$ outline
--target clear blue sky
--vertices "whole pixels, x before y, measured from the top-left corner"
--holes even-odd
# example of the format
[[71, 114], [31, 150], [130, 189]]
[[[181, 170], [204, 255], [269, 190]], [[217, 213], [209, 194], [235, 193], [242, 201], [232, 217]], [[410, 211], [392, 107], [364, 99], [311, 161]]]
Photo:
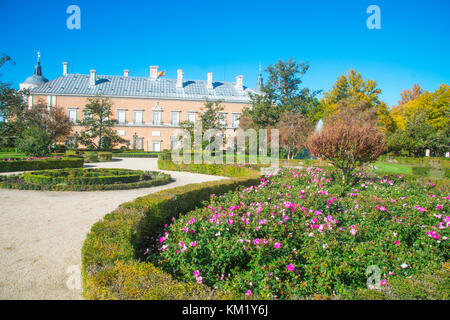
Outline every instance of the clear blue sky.
[[[130, 69], [132, 75], [143, 76], [149, 65], [158, 65], [168, 78], [176, 78], [176, 68], [183, 68], [186, 79], [206, 79], [206, 73], [211, 71], [215, 80], [234, 81], [236, 75], [243, 74], [245, 86], [255, 87], [259, 62], [264, 68], [280, 59], [292, 58], [310, 62], [310, 69], [304, 78], [304, 84], [314, 90], [329, 90], [338, 76], [353, 68], [361, 72], [364, 77], [375, 80], [383, 91], [382, 99], [392, 106], [398, 101], [400, 92], [417, 82], [426, 90], [436, 90], [441, 83], [450, 83], [450, 0], [444, 0], [369, 0], [344, 0], [340, 1], [308, 0], [247, 1], [243, 0], [201, 1], [153, 0], [141, 1], [55, 0], [27, 1], [0, 0], [0, 27], [2, 31], [0, 53], [6, 53], [16, 61], [16, 65], [7, 65], [0, 69], [2, 79], [16, 86], [33, 73], [37, 49], [41, 51], [44, 76], [52, 80], [62, 73], [62, 61], [68, 61], [71, 73], [88, 73], [93, 67], [100, 74], [119, 75], [125, 69]], [[81, 30], [70, 30], [66, 28], [67, 6], [75, 4], [81, 8]], [[367, 6], [377, 4], [381, 10], [381, 30], [369, 30], [366, 26]]]

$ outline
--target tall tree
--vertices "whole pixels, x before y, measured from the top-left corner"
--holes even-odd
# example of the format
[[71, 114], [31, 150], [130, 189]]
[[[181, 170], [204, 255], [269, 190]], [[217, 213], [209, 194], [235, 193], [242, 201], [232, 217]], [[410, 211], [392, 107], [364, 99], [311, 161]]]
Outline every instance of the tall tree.
[[331, 90], [325, 93], [322, 102], [324, 106], [326, 116], [329, 117], [339, 112], [340, 108], [339, 108], [341, 101], [346, 101], [346, 105], [350, 107], [355, 107], [362, 104], [364, 105], [366, 109], [371, 109], [375, 111], [377, 115], [379, 123], [385, 131], [391, 131], [395, 130], [395, 125], [390, 115], [386, 104], [379, 99], [382, 92], [375, 81], [368, 79], [364, 79], [360, 73], [355, 70], [351, 69], [346, 75], [341, 75], [334, 84]]
[[266, 84], [262, 86], [260, 94], [251, 94], [251, 108], [246, 108], [243, 112], [243, 117], [249, 117], [254, 126], [258, 128], [265, 128], [269, 126], [277, 126], [281, 114], [286, 111], [293, 111], [298, 112], [311, 119], [317, 120], [321, 114], [320, 105], [316, 96], [320, 91], [311, 92], [308, 88], [302, 87], [302, 78], [309, 69], [309, 63], [296, 62], [291, 57], [287, 62], [280, 60], [275, 64], [269, 66], [266, 70], [268, 77]]
[[293, 159], [306, 145], [306, 141], [308, 137], [311, 133], [313, 129], [313, 123], [299, 112], [290, 111], [286, 111], [281, 115], [279, 125], [279, 137], [280, 145], [287, 153], [288, 159]]
[[[206, 131], [211, 129], [215, 129], [219, 131], [223, 136], [225, 132], [226, 127], [222, 120], [222, 116], [221, 112], [225, 109], [221, 104], [222, 102], [219, 100], [215, 101], [206, 101], [204, 106], [201, 110], [199, 119], [196, 121], [200, 122], [203, 131], [202, 134]], [[191, 121], [184, 121], [180, 123], [180, 127], [189, 133], [191, 137], [191, 147], [193, 147], [194, 141], [194, 127], [195, 123]], [[202, 150], [210, 143], [203, 141], [202, 140]]]
[[53, 107], [49, 108], [44, 103], [40, 102], [37, 104], [32, 106], [32, 108], [26, 112], [25, 117], [25, 122], [27, 127], [39, 127], [44, 129], [50, 138], [54, 142], [64, 142], [67, 137], [72, 131], [72, 124], [62, 108], [57, 107]]
[[83, 120], [78, 124], [84, 128], [80, 133], [80, 142], [88, 148], [94, 148], [98, 150], [105, 149], [109, 149], [120, 143], [125, 141], [120, 137], [118, 135], [114, 127], [117, 122], [115, 119], [112, 119], [112, 113], [111, 108], [112, 104], [109, 98], [98, 96], [88, 99], [89, 103], [85, 107], [83, 111]]

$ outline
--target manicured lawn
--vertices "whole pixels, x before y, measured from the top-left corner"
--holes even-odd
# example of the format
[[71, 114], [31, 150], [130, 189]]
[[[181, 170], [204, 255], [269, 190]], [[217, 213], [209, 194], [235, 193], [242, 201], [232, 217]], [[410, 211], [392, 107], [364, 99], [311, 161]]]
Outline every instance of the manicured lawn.
[[[405, 174], [409, 175], [413, 174], [412, 171], [412, 166], [411, 165], [399, 164], [384, 162], [378, 162], [374, 163], [374, 165], [377, 169], [373, 170], [375, 172], [383, 172], [395, 174]], [[432, 169], [429, 174], [428, 177], [443, 178], [445, 173], [441, 170]]]

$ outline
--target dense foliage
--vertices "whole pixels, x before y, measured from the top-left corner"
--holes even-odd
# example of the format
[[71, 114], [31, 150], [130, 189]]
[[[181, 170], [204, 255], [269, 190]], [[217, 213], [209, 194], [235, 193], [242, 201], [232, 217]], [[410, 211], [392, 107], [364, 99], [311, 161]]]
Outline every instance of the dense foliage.
[[258, 185], [220, 196], [212, 194], [209, 202], [203, 207], [175, 219], [164, 229], [153, 247], [149, 248], [146, 253], [158, 251], [157, 255], [149, 254], [149, 260], [155, 263], [178, 279], [202, 283], [234, 293], [238, 297], [253, 297], [289, 299], [319, 294], [332, 295], [365, 288], [368, 277], [367, 268], [374, 265], [380, 269], [380, 278], [373, 284], [385, 289], [392, 283], [420, 275], [425, 271], [440, 267], [441, 263], [448, 260], [449, 195], [434, 188], [432, 184], [420, 185], [406, 183], [399, 177], [377, 177], [362, 171], [357, 174], [358, 181], [346, 192], [325, 170], [316, 168], [300, 170], [282, 170], [278, 176], [262, 178]]
[[52, 158], [42, 157], [41, 158], [35, 157], [22, 159], [20, 158], [18, 159], [10, 158], [0, 161], [0, 172], [28, 171], [33, 170], [53, 169], [66, 168], [78, 168], [83, 167], [84, 160], [81, 158], [63, 158], [56, 156], [50, 157]]

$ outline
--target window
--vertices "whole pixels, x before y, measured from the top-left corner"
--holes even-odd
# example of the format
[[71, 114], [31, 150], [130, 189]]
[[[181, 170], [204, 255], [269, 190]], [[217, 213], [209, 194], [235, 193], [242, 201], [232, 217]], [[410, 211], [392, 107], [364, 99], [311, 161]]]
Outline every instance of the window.
[[152, 121], [153, 125], [161, 125], [161, 121], [162, 111], [154, 110], [153, 109], [152, 117]]
[[77, 110], [75, 109], [68, 109], [68, 116], [69, 120], [73, 123], [76, 123], [77, 121]]
[[161, 142], [159, 141], [153, 141], [152, 144], [152, 151], [156, 151], [157, 152], [161, 151]]
[[31, 109], [33, 104], [33, 96], [29, 96], [28, 103], [28, 108]]
[[232, 126], [235, 128], [239, 127], [240, 113], [233, 113], [232, 116]]
[[220, 112], [222, 113], [219, 113], [218, 118], [219, 124], [223, 126], [226, 126], [227, 125], [226, 120], [226, 115], [228, 114], [224, 113]]
[[190, 122], [195, 122], [196, 120], [196, 113], [194, 112], [188, 112], [187, 119]]
[[142, 124], [143, 122], [143, 111], [134, 111], [134, 123], [137, 124]]
[[56, 96], [52, 96], [52, 106], [55, 107], [56, 107], [56, 99], [57, 97]]
[[126, 111], [124, 110], [118, 110], [117, 113], [117, 119], [119, 124], [125, 124], [126, 122]]
[[171, 125], [173, 126], [177, 126], [179, 125], [180, 117], [180, 112], [178, 111], [172, 111], [171, 114]]

